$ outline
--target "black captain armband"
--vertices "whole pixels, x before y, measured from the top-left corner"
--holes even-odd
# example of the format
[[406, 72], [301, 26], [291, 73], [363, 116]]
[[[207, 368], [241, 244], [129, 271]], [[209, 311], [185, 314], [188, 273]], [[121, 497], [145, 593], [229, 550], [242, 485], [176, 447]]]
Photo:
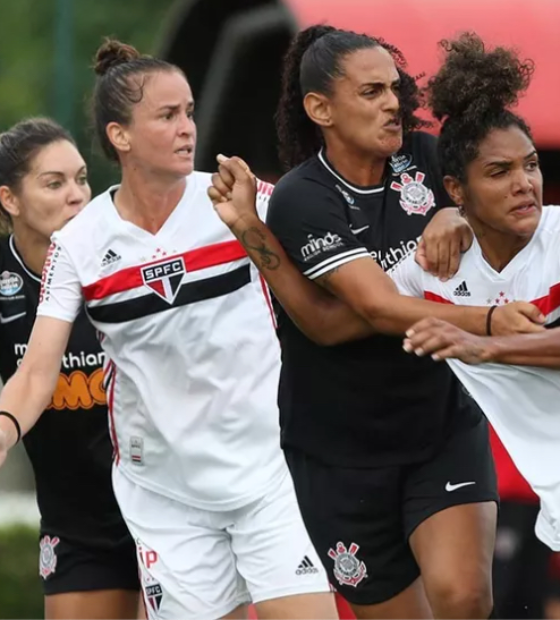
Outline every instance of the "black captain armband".
[[21, 431], [21, 427], [16, 417], [12, 414], [8, 412], [4, 411], [0, 411], [0, 416], [3, 416], [8, 418], [12, 421], [15, 426], [17, 433], [17, 437], [16, 441], [14, 445], [18, 443], [21, 439], [22, 433]]

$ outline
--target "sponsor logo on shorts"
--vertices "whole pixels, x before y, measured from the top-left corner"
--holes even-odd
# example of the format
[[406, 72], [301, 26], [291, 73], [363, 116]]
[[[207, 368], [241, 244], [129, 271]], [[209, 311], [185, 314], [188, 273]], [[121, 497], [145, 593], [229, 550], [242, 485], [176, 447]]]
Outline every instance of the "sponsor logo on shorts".
[[319, 570], [315, 567], [312, 562], [306, 554], [303, 559], [298, 566], [296, 570], [296, 575], [318, 574]]
[[150, 585], [144, 585], [144, 589], [146, 601], [151, 607], [155, 611], [159, 610], [162, 601], [163, 595], [163, 591], [160, 583], [155, 582]]
[[136, 543], [138, 556], [142, 565], [148, 570], [158, 562], [158, 556], [157, 552], [149, 548], [145, 545], [137, 538]]
[[445, 486], [445, 490], [448, 492], [452, 492], [461, 488], [468, 486], [474, 485], [477, 483], [474, 481], [465, 482], [454, 484], [453, 484], [449, 481], [448, 481]]
[[0, 295], [7, 297], [13, 297], [22, 289], [23, 285], [23, 281], [22, 277], [18, 274], [14, 272], [5, 271], [0, 274]]
[[40, 541], [39, 574], [45, 580], [52, 574], [56, 572], [57, 561], [56, 548], [60, 541], [58, 537], [51, 538], [49, 535], [43, 537]]
[[355, 587], [367, 577], [367, 570], [364, 562], [358, 559], [356, 555], [360, 547], [355, 543], [351, 543], [348, 549], [342, 542], [338, 542], [335, 549], [329, 549], [328, 554], [334, 561], [334, 575], [340, 584]]
[[153, 577], [149, 571], [158, 561], [158, 555], [156, 551], [148, 548], [137, 538], [136, 543], [138, 555], [141, 566], [140, 567], [142, 587], [146, 603], [155, 612], [159, 611], [163, 598], [163, 590], [160, 582]]

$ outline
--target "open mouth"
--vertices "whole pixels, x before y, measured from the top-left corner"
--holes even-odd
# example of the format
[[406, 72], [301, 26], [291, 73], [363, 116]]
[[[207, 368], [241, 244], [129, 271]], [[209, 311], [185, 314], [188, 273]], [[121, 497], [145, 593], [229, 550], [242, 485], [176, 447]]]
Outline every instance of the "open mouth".
[[401, 120], [400, 118], [396, 117], [395, 117], [386, 122], [384, 125], [385, 128], [394, 129], [400, 129], [402, 125]]
[[516, 207], [511, 210], [515, 213], [521, 214], [521, 215], [525, 214], [530, 213], [537, 209], [537, 206], [535, 202], [531, 202], [529, 203], [525, 203]]
[[176, 153], [184, 154], [188, 155], [192, 155], [194, 151], [194, 147], [190, 146], [185, 146], [178, 149], [177, 148]]

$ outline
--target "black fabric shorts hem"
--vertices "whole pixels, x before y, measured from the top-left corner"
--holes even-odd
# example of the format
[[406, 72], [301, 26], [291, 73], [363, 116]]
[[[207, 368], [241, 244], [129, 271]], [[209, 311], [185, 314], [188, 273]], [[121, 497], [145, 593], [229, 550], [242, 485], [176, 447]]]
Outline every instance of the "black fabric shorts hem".
[[116, 590], [139, 591], [140, 587], [134, 541], [129, 537], [118, 543], [111, 549], [101, 549], [69, 542], [61, 538], [42, 533], [41, 537], [40, 572], [45, 596], [75, 592], [85, 592], [107, 590]]
[[285, 454], [292, 475], [301, 513], [308, 532], [333, 585], [347, 601], [357, 605], [378, 604], [389, 600], [407, 588], [421, 573], [408, 542], [410, 536], [421, 523], [435, 514], [453, 506], [492, 501], [499, 502], [494, 464], [490, 447], [487, 421], [483, 418], [476, 425], [454, 433], [432, 458], [422, 463], [372, 468], [343, 468], [326, 464], [296, 450], [286, 450]]

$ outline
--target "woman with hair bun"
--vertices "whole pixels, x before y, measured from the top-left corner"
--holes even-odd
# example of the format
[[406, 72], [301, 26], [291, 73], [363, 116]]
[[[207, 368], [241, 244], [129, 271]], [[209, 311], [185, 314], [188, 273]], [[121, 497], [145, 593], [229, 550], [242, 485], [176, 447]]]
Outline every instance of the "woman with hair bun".
[[[464, 255], [458, 274], [447, 283], [441, 283], [420, 271], [409, 260], [392, 274], [402, 292], [414, 295], [428, 295], [456, 304], [486, 303], [492, 312], [516, 299], [530, 302], [543, 313], [547, 330], [530, 336], [482, 337], [467, 333], [444, 322], [432, 319], [412, 326], [405, 344], [406, 349], [421, 356], [430, 355], [439, 360], [447, 359], [453, 370], [483, 409], [515, 464], [540, 498], [541, 508], [535, 527], [537, 536], [553, 550], [560, 551], [560, 477], [557, 464], [560, 445], [560, 419], [557, 412], [560, 395], [560, 355], [558, 321], [560, 269], [558, 246], [560, 239], [560, 207], [542, 205], [543, 181], [537, 152], [528, 124], [511, 110], [528, 87], [534, 69], [532, 61], [522, 61], [514, 51], [500, 47], [488, 51], [480, 38], [472, 34], [465, 34], [456, 40], [441, 43], [446, 55], [444, 64], [429, 86], [430, 102], [435, 115], [443, 121], [439, 147], [443, 163], [444, 181], [450, 196], [463, 210], [475, 234], [474, 246]], [[488, 336], [494, 335], [492, 320], [488, 321]]]
[[[437, 140], [421, 131], [413, 113], [419, 105], [414, 80], [404, 72], [399, 51], [373, 37], [316, 25], [298, 34], [287, 53], [277, 120], [281, 151], [291, 170], [275, 185], [265, 226], [255, 211], [255, 181], [241, 160], [221, 156], [210, 193], [217, 211], [248, 251], [276, 296], [283, 358], [279, 395], [283, 444], [309, 534], [333, 583], [361, 618], [439, 617], [494, 618], [491, 575], [498, 498], [487, 421], [448, 368], [429, 359], [407, 356], [402, 349], [402, 336], [414, 322], [432, 315], [477, 333], [542, 332], [540, 310], [522, 301], [490, 309], [484, 300], [472, 308], [401, 296], [386, 273], [413, 251], [432, 214], [450, 201], [443, 186], [440, 166], [455, 160], [451, 145], [438, 159]], [[456, 285], [456, 295], [470, 301], [469, 292]], [[473, 87], [457, 79], [452, 92]]]
[[[211, 175], [194, 171], [196, 136], [193, 95], [186, 77], [177, 66], [142, 54], [120, 42], [108, 39], [97, 52], [93, 113], [98, 137], [108, 158], [119, 163], [123, 181], [97, 197], [53, 239], [45, 266], [37, 320], [22, 364], [0, 396], [0, 458], [35, 423], [52, 388], [71, 326], [83, 302], [107, 357], [105, 377], [114, 450], [113, 484], [119, 506], [137, 546], [142, 587], [148, 618], [216, 619], [245, 617], [247, 603], [254, 601], [259, 618], [336, 618], [336, 608], [326, 575], [307, 534], [297, 504], [293, 486], [280, 446], [276, 398], [280, 356], [266, 289], [243, 249], [213, 211], [207, 193]], [[264, 212], [271, 188], [263, 183], [259, 193], [259, 208]]]
[[[136, 618], [139, 602], [139, 586], [135, 547], [121, 515], [113, 493], [111, 479], [112, 449], [107, 424], [107, 403], [102, 380], [103, 355], [97, 338], [84, 310], [80, 309], [66, 348], [62, 366], [59, 359], [53, 368], [54, 384], [43, 406], [45, 410], [38, 423], [23, 440], [34, 471], [38, 504], [41, 516], [39, 570], [45, 596], [45, 615], [46, 619], [79, 618]], [[27, 346], [39, 302], [41, 274], [53, 233], [59, 230], [85, 207], [91, 196], [85, 163], [70, 135], [54, 121], [44, 118], [32, 118], [21, 121], [0, 135], [0, 222], [8, 234], [0, 239], [0, 376], [5, 383], [16, 371]]]

